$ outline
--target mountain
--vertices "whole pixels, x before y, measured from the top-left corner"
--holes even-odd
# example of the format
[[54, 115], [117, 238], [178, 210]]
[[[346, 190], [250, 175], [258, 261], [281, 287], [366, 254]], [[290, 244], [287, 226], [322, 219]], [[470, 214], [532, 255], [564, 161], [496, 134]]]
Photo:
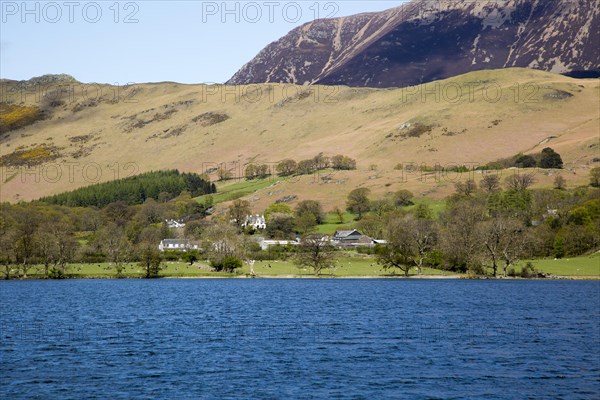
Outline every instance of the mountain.
[[344, 17], [318, 20], [302, 25], [266, 47], [230, 79], [229, 84], [276, 83], [343, 85], [358, 87], [404, 87], [446, 78], [476, 70], [518, 67], [537, 69], [551, 72], [587, 76], [600, 75], [600, 8], [597, 1], [581, 0], [542, 0], [440, 1], [416, 0], [401, 6], [377, 13], [367, 13]]
[[[407, 175], [394, 168], [401, 163], [413, 163], [417, 165], [482, 164], [519, 153], [534, 153], [549, 145], [559, 153], [565, 163], [563, 174], [571, 186], [586, 184], [591, 168], [598, 165], [600, 89], [598, 79], [576, 79], [546, 72], [517, 68], [499, 70], [479, 71], [424, 85], [403, 89], [381, 89], [315, 85], [308, 87], [273, 84], [227, 87], [220, 85], [185, 85], [172, 83], [140, 84], [124, 87], [85, 85], [67, 80], [62, 85], [50, 84], [39, 98], [33, 95], [23, 97], [15, 84], [31, 87], [31, 82], [0, 82], [6, 100], [0, 106], [0, 201], [29, 200], [89, 185], [150, 171], [177, 169], [183, 172], [209, 172], [216, 181], [216, 168], [223, 165], [237, 177], [242, 176], [243, 166], [249, 163], [266, 163], [271, 166], [285, 158], [304, 160], [322, 152], [330, 156], [341, 154], [355, 158], [358, 170], [337, 172], [330, 184], [323, 184], [318, 176], [295, 177], [248, 195], [258, 210], [285, 196], [319, 199], [326, 207], [341, 206], [348, 192], [357, 187], [369, 187], [375, 195], [404, 188], [421, 195], [440, 198], [453, 191], [455, 177], [428, 176], [421, 181], [416, 173]], [[537, 179], [540, 185], [551, 186], [553, 178], [540, 173]]]

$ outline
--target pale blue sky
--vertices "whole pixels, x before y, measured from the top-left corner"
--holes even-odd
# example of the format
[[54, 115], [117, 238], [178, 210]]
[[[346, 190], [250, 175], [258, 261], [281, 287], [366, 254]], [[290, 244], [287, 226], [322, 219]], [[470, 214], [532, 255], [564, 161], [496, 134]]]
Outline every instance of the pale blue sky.
[[68, 73], [83, 82], [97, 82], [119, 84], [166, 81], [189, 83], [224, 82], [269, 43], [279, 38], [295, 27], [316, 17], [339, 16], [388, 9], [402, 4], [405, 0], [365, 1], [227, 1], [95, 1], [79, 1], [61, 0], [55, 2], [39, 1], [22, 2], [0, 0], [0, 77], [10, 79], [25, 79], [49, 73]]

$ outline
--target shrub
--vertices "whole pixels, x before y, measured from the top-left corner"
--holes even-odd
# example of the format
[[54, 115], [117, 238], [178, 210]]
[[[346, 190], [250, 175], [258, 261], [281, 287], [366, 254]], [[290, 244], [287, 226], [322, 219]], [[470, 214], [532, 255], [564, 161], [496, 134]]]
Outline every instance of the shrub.
[[185, 262], [190, 264], [191, 265], [196, 261], [199, 259], [199, 255], [197, 251], [188, 251], [183, 254], [182, 258]]
[[51, 279], [64, 279], [65, 277], [64, 273], [59, 269], [54, 267], [49, 270], [49, 272], [48, 277]]
[[163, 251], [163, 259], [166, 261], [177, 261], [181, 259], [182, 253], [179, 251], [173, 250]]
[[592, 169], [590, 173], [590, 185], [593, 187], [600, 187], [600, 167], [596, 167]]
[[530, 155], [518, 155], [515, 159], [514, 165], [517, 167], [524, 168], [533, 168], [537, 166], [537, 165], [536, 161], [534, 157]]
[[43, 118], [43, 115], [39, 108], [34, 106], [20, 106], [4, 103], [0, 103], [0, 133], [8, 132], [31, 124]]
[[469, 273], [473, 275], [485, 275], [485, 271], [483, 265], [479, 264], [475, 264], [469, 267]]
[[229, 272], [234, 272], [238, 268], [242, 267], [242, 261], [236, 257], [229, 256], [222, 259], [223, 260], [218, 260], [214, 259], [210, 261], [210, 263], [214, 270], [218, 272], [222, 271]]
[[523, 278], [528, 278], [536, 275], [536, 272], [534, 267], [532, 263], [531, 262], [527, 262], [525, 266], [522, 269], [520, 275]]
[[401, 189], [393, 194], [394, 204], [399, 207], [409, 206], [414, 204], [412, 200], [414, 196], [414, 194], [408, 190], [404, 189]]

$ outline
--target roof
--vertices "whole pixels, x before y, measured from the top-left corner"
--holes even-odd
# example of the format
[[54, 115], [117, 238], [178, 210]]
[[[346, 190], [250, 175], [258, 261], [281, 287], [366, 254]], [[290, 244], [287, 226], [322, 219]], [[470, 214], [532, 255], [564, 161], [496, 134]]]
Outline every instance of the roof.
[[170, 244], [188, 244], [189, 242], [189, 240], [185, 239], [164, 239], [160, 242], [167, 245]]
[[362, 235], [355, 229], [353, 230], [344, 230], [336, 231], [335, 236], [335, 237], [340, 238], [344, 238], [350, 236], [355, 233]]

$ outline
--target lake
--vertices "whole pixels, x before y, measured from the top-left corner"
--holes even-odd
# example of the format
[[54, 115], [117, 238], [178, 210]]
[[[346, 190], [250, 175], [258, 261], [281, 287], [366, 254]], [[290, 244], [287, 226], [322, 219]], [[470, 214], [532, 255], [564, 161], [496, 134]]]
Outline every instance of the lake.
[[255, 279], [165, 279], [153, 280], [0, 281], [0, 399], [125, 399], [129, 398], [166, 399], [205, 398], [260, 399], [329, 398], [375, 399], [401, 398], [414, 399], [591, 399], [600, 397], [600, 281], [445, 280]]

